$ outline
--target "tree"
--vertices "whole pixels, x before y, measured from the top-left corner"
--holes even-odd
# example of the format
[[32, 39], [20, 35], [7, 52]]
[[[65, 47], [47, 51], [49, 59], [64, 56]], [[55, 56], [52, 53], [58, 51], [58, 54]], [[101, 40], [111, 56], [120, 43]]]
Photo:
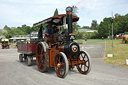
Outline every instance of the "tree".
[[91, 29], [96, 30], [97, 30], [98, 27], [97, 20], [92, 20], [91, 27]]
[[0, 35], [2, 35], [3, 34], [1, 28], [0, 31]]
[[6, 38], [11, 38], [13, 36], [13, 32], [11, 28], [6, 25], [5, 26], [3, 29], [7, 31], [7, 33], [3, 33], [3, 36], [4, 34]]
[[6, 25], [5, 25], [3, 29], [7, 31], [9, 33], [11, 30], [11, 28]]
[[11, 38], [13, 36], [10, 34], [6, 33], [2, 34], [5, 35], [6, 38]]
[[90, 27], [88, 26], [83, 26], [82, 29], [90, 29]]
[[121, 33], [128, 32], [128, 16], [124, 15], [126, 16], [121, 16], [120, 19], [121, 17], [120, 21], [117, 22], [117, 33]]
[[111, 29], [110, 30], [111, 26], [111, 21], [110, 23], [111, 18], [104, 18], [103, 20], [98, 27], [98, 31], [100, 38], [103, 37], [107, 37], [109, 34], [109, 32]]
[[[73, 22], [72, 26], [73, 24], [73, 32], [77, 32], [80, 27], [77, 22]], [[76, 16], [77, 16], [78, 10], [78, 9], [76, 6], [72, 6], [73, 11], [73, 15]]]
[[80, 25], [79, 25], [75, 22], [73, 22], [73, 32], [77, 32], [80, 27]]
[[59, 14], [58, 11], [58, 10], [57, 7], [54, 13], [54, 17], [55, 16]]
[[120, 17], [121, 15], [117, 13], [115, 15], [115, 20], [116, 22], [120, 21]]
[[32, 31], [30, 26], [28, 26], [25, 24], [24, 26], [23, 24], [21, 28], [24, 33], [24, 35], [30, 34], [31, 32]]

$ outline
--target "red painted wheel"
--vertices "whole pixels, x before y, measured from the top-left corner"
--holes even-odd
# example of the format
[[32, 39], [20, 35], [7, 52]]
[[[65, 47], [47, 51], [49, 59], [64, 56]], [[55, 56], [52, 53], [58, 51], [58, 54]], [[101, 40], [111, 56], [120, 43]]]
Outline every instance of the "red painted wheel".
[[79, 64], [76, 65], [76, 66], [78, 70], [81, 74], [86, 74], [90, 72], [91, 68], [91, 64], [90, 57], [88, 53], [83, 51], [79, 51], [81, 52], [78, 54], [78, 60]]
[[68, 61], [66, 55], [62, 52], [58, 53], [55, 57], [54, 62], [54, 66], [56, 73], [58, 77], [63, 78], [67, 75], [69, 68]]
[[36, 52], [36, 60], [37, 66], [40, 72], [46, 72], [48, 68], [47, 69], [46, 60], [46, 56], [44, 51], [45, 47], [40, 43], [37, 45]]

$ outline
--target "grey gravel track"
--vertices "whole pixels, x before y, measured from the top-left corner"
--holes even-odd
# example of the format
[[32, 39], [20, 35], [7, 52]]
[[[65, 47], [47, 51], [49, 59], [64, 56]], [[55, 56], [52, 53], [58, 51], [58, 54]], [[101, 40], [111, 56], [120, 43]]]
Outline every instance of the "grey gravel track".
[[[20, 63], [18, 59], [18, 56], [19, 54], [16, 49], [10, 48], [12, 49], [0, 49], [0, 85], [128, 85], [128, 68], [124, 67], [123, 67], [112, 65], [107, 64], [102, 61], [102, 58], [97, 58], [94, 56], [91, 58], [92, 62], [92, 68], [91, 72], [87, 75], [83, 75], [78, 72], [77, 69], [70, 70], [67, 76], [63, 79], [57, 77], [55, 72], [53, 68], [49, 68], [51, 69], [46, 73], [43, 73], [39, 72], [36, 65], [36, 61], [34, 59], [33, 64], [33, 65], [28, 67], [25, 62]], [[90, 49], [93, 48], [90, 53], [90, 55], [94, 55], [96, 53], [93, 54], [93, 49], [96, 50], [97, 48], [95, 49], [96, 46], [91, 44]], [[99, 47], [98, 45], [97, 47]]]
[[92, 58], [102, 58], [105, 54], [104, 55], [105, 49], [105, 45], [103, 44], [87, 44], [83, 45], [81, 44], [80, 46], [81, 50], [84, 50], [88, 52]]

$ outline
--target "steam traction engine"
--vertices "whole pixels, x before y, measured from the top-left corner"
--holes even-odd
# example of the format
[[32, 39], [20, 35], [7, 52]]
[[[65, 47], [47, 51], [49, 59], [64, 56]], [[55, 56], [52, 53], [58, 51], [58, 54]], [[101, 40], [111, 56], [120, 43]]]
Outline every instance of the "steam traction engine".
[[2, 39], [1, 41], [2, 45], [1, 43], [2, 49], [8, 48], [9, 50], [9, 46], [8, 42], [9, 44], [9, 39]]
[[[66, 10], [66, 14], [63, 14], [55, 16], [49, 18], [34, 24], [32, 25], [35, 27], [40, 26], [40, 30], [42, 28], [42, 24], [49, 23], [53, 24], [51, 25], [56, 25], [59, 29], [59, 33], [51, 35], [51, 37], [47, 37], [47, 41], [43, 41], [45, 40], [43, 39], [37, 44], [36, 51], [36, 58], [37, 66], [39, 70], [39, 71], [44, 72], [48, 71], [48, 68], [53, 67], [54, 67], [56, 73], [58, 77], [64, 78], [67, 74], [69, 70], [69, 69], [73, 68], [72, 69], [76, 66], [78, 70], [81, 74], [86, 74], [90, 72], [91, 66], [90, 57], [88, 53], [83, 51], [80, 51], [80, 49], [79, 45], [75, 42], [72, 41], [75, 39], [75, 35], [72, 32], [72, 23], [77, 21], [80, 19], [77, 17], [72, 15], [72, 9], [71, 7], [67, 7]], [[67, 33], [65, 29], [67, 23], [68, 25], [68, 31]], [[62, 33], [61, 30], [62, 32], [62, 27], [64, 28]]]

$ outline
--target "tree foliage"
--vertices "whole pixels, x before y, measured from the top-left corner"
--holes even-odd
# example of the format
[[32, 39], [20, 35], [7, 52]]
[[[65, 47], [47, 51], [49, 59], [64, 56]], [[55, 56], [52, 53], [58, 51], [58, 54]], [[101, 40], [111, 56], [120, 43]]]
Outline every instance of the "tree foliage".
[[83, 39], [87, 38], [88, 39], [95, 39], [99, 38], [98, 35], [98, 33], [96, 32], [76, 32], [75, 35], [76, 35], [76, 39]]
[[97, 30], [98, 29], [98, 25], [97, 20], [92, 20], [91, 27], [92, 30]]
[[90, 27], [88, 26], [83, 26], [82, 29], [90, 29]]
[[105, 37], [109, 35], [109, 31], [111, 27], [111, 25], [109, 24], [111, 24], [110, 20], [112, 19], [110, 18], [104, 18], [102, 22], [100, 24], [98, 28], [98, 32], [100, 37]]
[[[114, 18], [113, 19], [113, 34], [115, 35], [121, 33], [128, 32], [128, 14], [124, 15], [126, 16], [121, 16], [120, 14], [116, 13]], [[98, 32], [100, 37], [106, 37], [112, 34], [112, 21], [111, 23], [112, 18], [110, 17], [108, 18], [104, 18], [102, 22], [99, 24], [98, 28]]]
[[5, 35], [6, 38], [10, 38], [15, 35], [26, 35], [30, 34], [33, 30], [32, 27], [25, 25], [20, 26], [22, 27], [8, 27], [6, 24], [5, 27], [2, 29], [8, 31], [6, 32], [1, 32], [1, 35]]
[[55, 16], [59, 14], [58, 11], [58, 10], [57, 7], [54, 13], [54, 17]]
[[[74, 33], [77, 32], [80, 27], [77, 22], [75, 22], [71, 25], [73, 25], [73, 31]], [[73, 11], [73, 15], [76, 16], [77, 16], [78, 10], [78, 9], [76, 6], [72, 6]]]

